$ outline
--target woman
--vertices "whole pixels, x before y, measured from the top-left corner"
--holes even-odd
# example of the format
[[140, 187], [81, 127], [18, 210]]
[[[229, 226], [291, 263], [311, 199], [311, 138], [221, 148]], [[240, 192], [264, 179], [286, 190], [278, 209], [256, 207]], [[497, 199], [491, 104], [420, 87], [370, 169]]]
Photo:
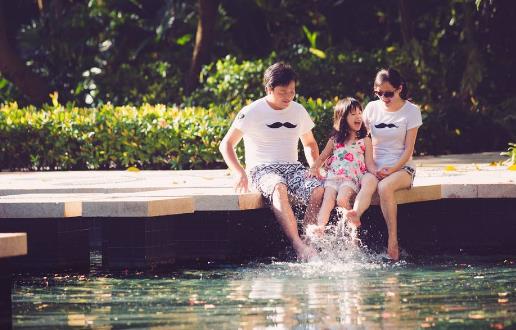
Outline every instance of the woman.
[[347, 218], [351, 221], [359, 221], [360, 217], [370, 204], [372, 195], [378, 188], [381, 209], [388, 228], [388, 241], [387, 254], [392, 260], [399, 261], [399, 251], [397, 233], [397, 206], [395, 195], [396, 190], [411, 188], [415, 174], [415, 165], [412, 159], [418, 129], [422, 124], [421, 112], [419, 107], [407, 100], [408, 89], [406, 84], [399, 72], [393, 69], [382, 69], [377, 73], [374, 83], [374, 93], [379, 99], [368, 103], [363, 113], [364, 122], [372, 137], [374, 168], [369, 169], [362, 179], [362, 187], [356, 198], [354, 209], [347, 213]]

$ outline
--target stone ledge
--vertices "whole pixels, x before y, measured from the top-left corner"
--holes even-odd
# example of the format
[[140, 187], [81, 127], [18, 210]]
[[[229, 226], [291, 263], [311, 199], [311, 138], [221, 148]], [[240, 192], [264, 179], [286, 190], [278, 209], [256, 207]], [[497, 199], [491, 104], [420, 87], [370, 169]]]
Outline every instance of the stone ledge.
[[195, 209], [194, 199], [190, 197], [155, 197], [133, 196], [106, 196], [105, 198], [88, 201], [83, 201], [83, 217], [151, 217], [180, 214], [189, 213], [193, 213]]
[[61, 218], [78, 217], [82, 215], [82, 205], [81, 201], [71, 200], [49, 200], [45, 198], [40, 198], [36, 196], [30, 200], [26, 199], [4, 199], [0, 200], [0, 218]]
[[27, 254], [27, 233], [0, 233], [0, 258], [5, 258], [9, 257], [22, 256]]

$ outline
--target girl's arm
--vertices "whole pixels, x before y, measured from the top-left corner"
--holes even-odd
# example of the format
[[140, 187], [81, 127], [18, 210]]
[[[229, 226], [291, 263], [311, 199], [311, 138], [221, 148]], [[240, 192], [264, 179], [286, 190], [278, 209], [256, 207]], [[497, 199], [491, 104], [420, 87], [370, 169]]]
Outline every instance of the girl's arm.
[[366, 167], [368, 172], [374, 175], [376, 175], [377, 168], [373, 158], [373, 151], [372, 140], [370, 136], [368, 136], [364, 138], [365, 152], [365, 161]]
[[327, 143], [325, 147], [320, 155], [315, 161], [310, 168], [309, 175], [312, 176], [319, 178], [321, 177], [320, 172], [320, 168], [322, 165], [328, 158], [332, 153], [334, 147], [333, 138], [330, 138]]

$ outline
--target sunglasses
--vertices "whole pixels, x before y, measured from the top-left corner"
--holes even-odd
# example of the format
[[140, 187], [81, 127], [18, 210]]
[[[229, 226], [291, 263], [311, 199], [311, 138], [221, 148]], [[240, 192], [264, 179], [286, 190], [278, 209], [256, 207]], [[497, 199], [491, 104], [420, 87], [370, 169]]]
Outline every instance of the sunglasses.
[[387, 92], [379, 91], [374, 91], [375, 95], [378, 97], [382, 97], [382, 96], [386, 98], [392, 98], [394, 96], [395, 92], [396, 91], [385, 91]]

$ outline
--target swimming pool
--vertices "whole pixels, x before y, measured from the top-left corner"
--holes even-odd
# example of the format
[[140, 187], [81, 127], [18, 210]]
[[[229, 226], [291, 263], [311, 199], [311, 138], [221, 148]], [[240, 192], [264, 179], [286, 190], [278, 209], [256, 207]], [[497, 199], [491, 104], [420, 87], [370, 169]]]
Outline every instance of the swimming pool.
[[383, 262], [382, 256], [349, 248], [324, 254], [320, 260], [308, 263], [284, 262], [250, 263], [237, 265], [211, 264], [159, 274], [147, 272], [130, 272], [108, 273], [93, 269], [89, 274], [56, 274], [32, 277], [16, 277], [13, 292], [13, 329], [29, 328], [50, 329], [73, 327], [113, 329], [127, 328], [182, 329], [286, 328], [331, 329], [404, 329], [427, 328], [464, 329], [502, 329], [516, 327], [516, 256], [493, 255], [489, 256], [447, 255], [418, 259], [406, 257], [404, 261], [394, 264]]

